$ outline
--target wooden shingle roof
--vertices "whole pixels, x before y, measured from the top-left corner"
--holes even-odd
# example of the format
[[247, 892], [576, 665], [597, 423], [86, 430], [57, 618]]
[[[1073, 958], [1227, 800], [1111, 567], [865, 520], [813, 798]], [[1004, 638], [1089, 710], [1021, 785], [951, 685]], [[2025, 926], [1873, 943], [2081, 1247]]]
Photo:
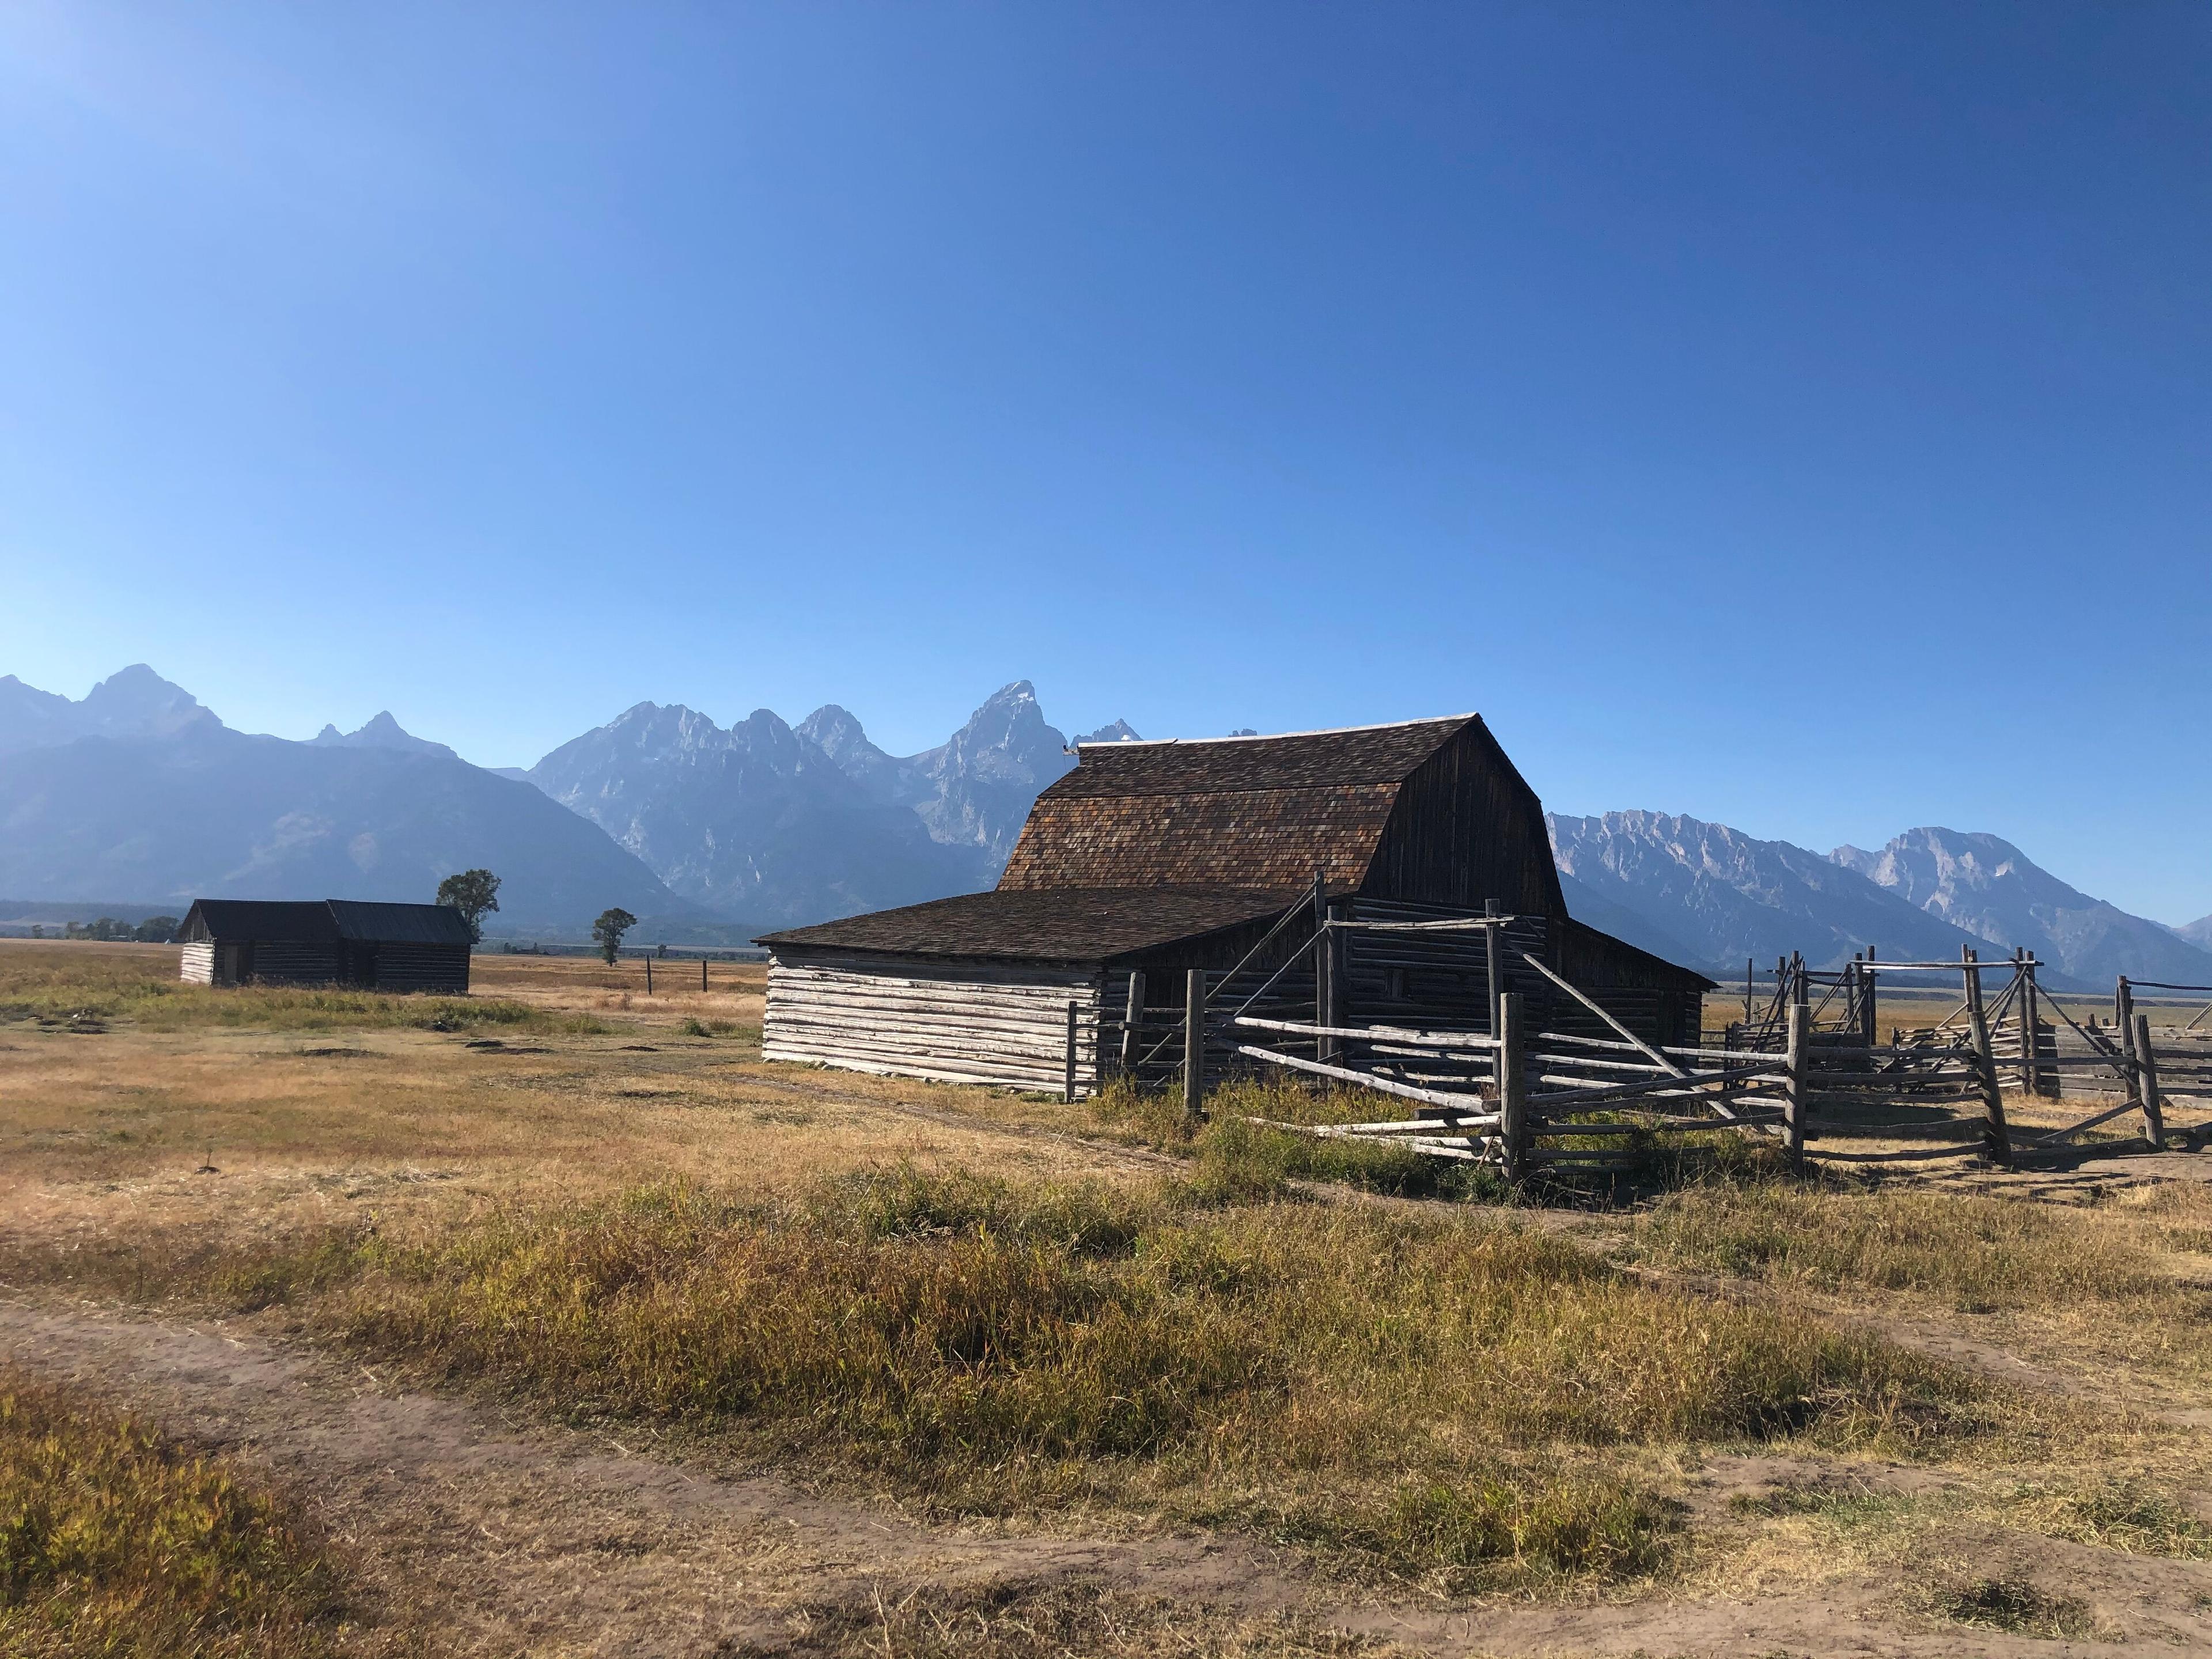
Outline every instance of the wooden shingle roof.
[[1364, 879], [1406, 778], [1477, 719], [1470, 715], [1387, 726], [1280, 736], [1187, 742], [1104, 744], [1081, 747], [1079, 765], [1039, 796], [1000, 884], [1001, 890], [1182, 885], [1284, 890], [1310, 883], [1317, 869], [1334, 889], [1354, 890]]
[[1100, 963], [1277, 915], [1304, 894], [1219, 888], [1061, 889], [969, 894], [761, 936], [757, 942], [776, 951], [813, 949], [903, 955], [938, 955], [1089, 963]]

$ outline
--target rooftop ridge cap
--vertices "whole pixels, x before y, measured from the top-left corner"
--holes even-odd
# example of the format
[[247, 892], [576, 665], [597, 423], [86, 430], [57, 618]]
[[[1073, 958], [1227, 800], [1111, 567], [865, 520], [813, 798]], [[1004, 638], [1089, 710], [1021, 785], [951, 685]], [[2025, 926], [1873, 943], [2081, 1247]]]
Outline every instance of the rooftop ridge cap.
[[1127, 739], [1073, 743], [1070, 746], [1079, 752], [1085, 748], [1118, 749], [1162, 746], [1194, 746], [1203, 744], [1273, 741], [1289, 738], [1407, 728], [1419, 726], [1448, 724], [1480, 718], [1478, 710], [1467, 713], [1333, 728], [1321, 728], [1284, 732], [1237, 735], [1199, 738]]

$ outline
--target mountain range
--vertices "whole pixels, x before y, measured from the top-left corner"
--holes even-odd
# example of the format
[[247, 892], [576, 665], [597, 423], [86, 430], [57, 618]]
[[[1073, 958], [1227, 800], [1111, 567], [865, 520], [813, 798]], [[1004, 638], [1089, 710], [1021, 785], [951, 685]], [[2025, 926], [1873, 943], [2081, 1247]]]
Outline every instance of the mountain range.
[[[522, 769], [480, 769], [382, 713], [350, 733], [329, 726], [305, 743], [240, 733], [152, 668], [137, 664], [73, 701], [0, 677], [0, 890], [27, 903], [118, 899], [172, 910], [197, 896], [427, 898], [445, 873], [483, 864], [503, 877], [493, 936], [578, 935], [609, 904], [641, 916], [645, 938], [733, 944], [757, 931], [981, 889], [995, 882], [1037, 793], [1074, 765], [1070, 741], [1048, 722], [1027, 680], [994, 692], [942, 745], [901, 757], [878, 747], [850, 710], [828, 703], [794, 725], [763, 708], [725, 727], [694, 708], [643, 702]], [[1871, 947], [1889, 958], [1953, 960], [1969, 944], [1990, 957], [2022, 945], [2037, 951], [2055, 986], [2109, 984], [2112, 975], [2212, 984], [2212, 918], [2170, 928], [2081, 893], [1994, 835], [1917, 827], [1871, 852], [1847, 846], [1823, 854], [1680, 815], [1627, 811], [1547, 820], [1572, 914], [1669, 959], [1728, 975], [1796, 950], [1825, 966]], [[1118, 720], [1073, 742], [1132, 741], [1138, 734]]]
[[2025, 945], [2051, 967], [2047, 980], [2057, 988], [2109, 985], [2115, 974], [2184, 983], [2212, 983], [2211, 921], [2172, 929], [2079, 892], [1996, 836], [1925, 826], [1904, 832], [1875, 853], [1844, 845], [1826, 854], [1686, 817], [1627, 811], [1592, 817], [1547, 816], [1555, 857], [1573, 914], [1670, 959], [1727, 972], [1801, 950], [1814, 965], [1833, 965], [1869, 948], [1895, 960], [1954, 960], [1969, 945], [1986, 958]]
[[1037, 793], [1074, 765], [1066, 737], [1045, 722], [1030, 683], [1020, 680], [994, 694], [945, 744], [913, 757], [893, 757], [873, 744], [849, 710], [826, 704], [793, 727], [765, 708], [725, 729], [691, 708], [645, 702], [553, 750], [523, 775], [548, 795], [596, 824], [653, 867], [677, 893], [729, 915], [774, 924], [809, 921], [986, 888], [996, 880]]
[[[726, 728], [690, 708], [642, 703], [552, 751], [530, 769], [477, 768], [381, 713], [351, 733], [328, 726], [305, 743], [235, 732], [181, 688], [138, 664], [102, 682], [79, 702], [0, 678], [0, 891], [27, 903], [108, 898], [172, 909], [198, 896], [427, 898], [444, 873], [481, 864], [501, 875], [501, 910], [487, 921], [492, 935], [579, 934], [609, 904], [629, 909], [658, 939], [737, 943], [769, 926], [808, 921], [987, 887], [996, 879], [1036, 793], [1075, 763], [1064, 735], [1046, 722], [1028, 681], [1003, 687], [938, 748], [901, 758], [875, 746], [850, 711], [830, 704], [794, 727], [764, 708]], [[1119, 720], [1081, 740], [1113, 741], [1136, 735]]]

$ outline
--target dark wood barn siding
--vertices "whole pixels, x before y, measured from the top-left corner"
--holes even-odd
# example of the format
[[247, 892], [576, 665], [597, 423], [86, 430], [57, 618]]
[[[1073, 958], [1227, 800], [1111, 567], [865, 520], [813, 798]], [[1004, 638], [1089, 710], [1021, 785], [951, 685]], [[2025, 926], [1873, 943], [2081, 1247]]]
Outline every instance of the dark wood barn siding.
[[404, 943], [383, 943], [374, 945], [365, 982], [383, 992], [465, 994], [469, 988], [470, 951], [464, 946]]
[[1480, 913], [1486, 901], [1496, 900], [1504, 913], [1560, 918], [1566, 913], [1539, 799], [1480, 721], [1472, 721], [1406, 779], [1359, 891], [1366, 896], [1437, 903]]
[[342, 978], [339, 946], [276, 940], [250, 941], [242, 966], [243, 977], [264, 983], [288, 984], [331, 984]]
[[[1560, 972], [1647, 1042], [1696, 1047], [1701, 1037], [1703, 994], [1712, 983], [1703, 975], [1665, 961], [1571, 918], [1560, 930]], [[1601, 1037], [1612, 1035], [1589, 1011], [1576, 1006], [1559, 1010], [1553, 1028], [1577, 1035]]]
[[[1481, 933], [1413, 933], [1354, 930], [1340, 933], [1345, 1012], [1352, 1024], [1377, 1023], [1487, 1033], [1491, 1003], [1486, 941]], [[1506, 929], [1500, 945], [1502, 988], [1534, 997], [1548, 990], [1548, 983], [1522, 962], [1521, 952], [1545, 957], [1548, 920], [1540, 914], [1522, 915]], [[1467, 907], [1363, 897], [1337, 903], [1338, 913], [1356, 920], [1389, 921], [1432, 921], [1473, 914]]]

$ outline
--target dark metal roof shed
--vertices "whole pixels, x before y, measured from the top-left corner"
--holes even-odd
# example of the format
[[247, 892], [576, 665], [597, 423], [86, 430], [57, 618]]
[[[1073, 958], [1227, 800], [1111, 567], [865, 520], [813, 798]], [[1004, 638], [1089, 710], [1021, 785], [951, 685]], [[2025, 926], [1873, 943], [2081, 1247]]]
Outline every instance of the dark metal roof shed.
[[179, 931], [180, 939], [332, 945], [342, 943], [416, 944], [467, 946], [473, 942], [466, 923], [458, 910], [447, 906], [328, 900], [310, 902], [203, 899], [195, 901]]
[[467, 946], [475, 943], [467, 923], [459, 910], [451, 906], [331, 900], [326, 902], [343, 937], [349, 942], [400, 943]]

